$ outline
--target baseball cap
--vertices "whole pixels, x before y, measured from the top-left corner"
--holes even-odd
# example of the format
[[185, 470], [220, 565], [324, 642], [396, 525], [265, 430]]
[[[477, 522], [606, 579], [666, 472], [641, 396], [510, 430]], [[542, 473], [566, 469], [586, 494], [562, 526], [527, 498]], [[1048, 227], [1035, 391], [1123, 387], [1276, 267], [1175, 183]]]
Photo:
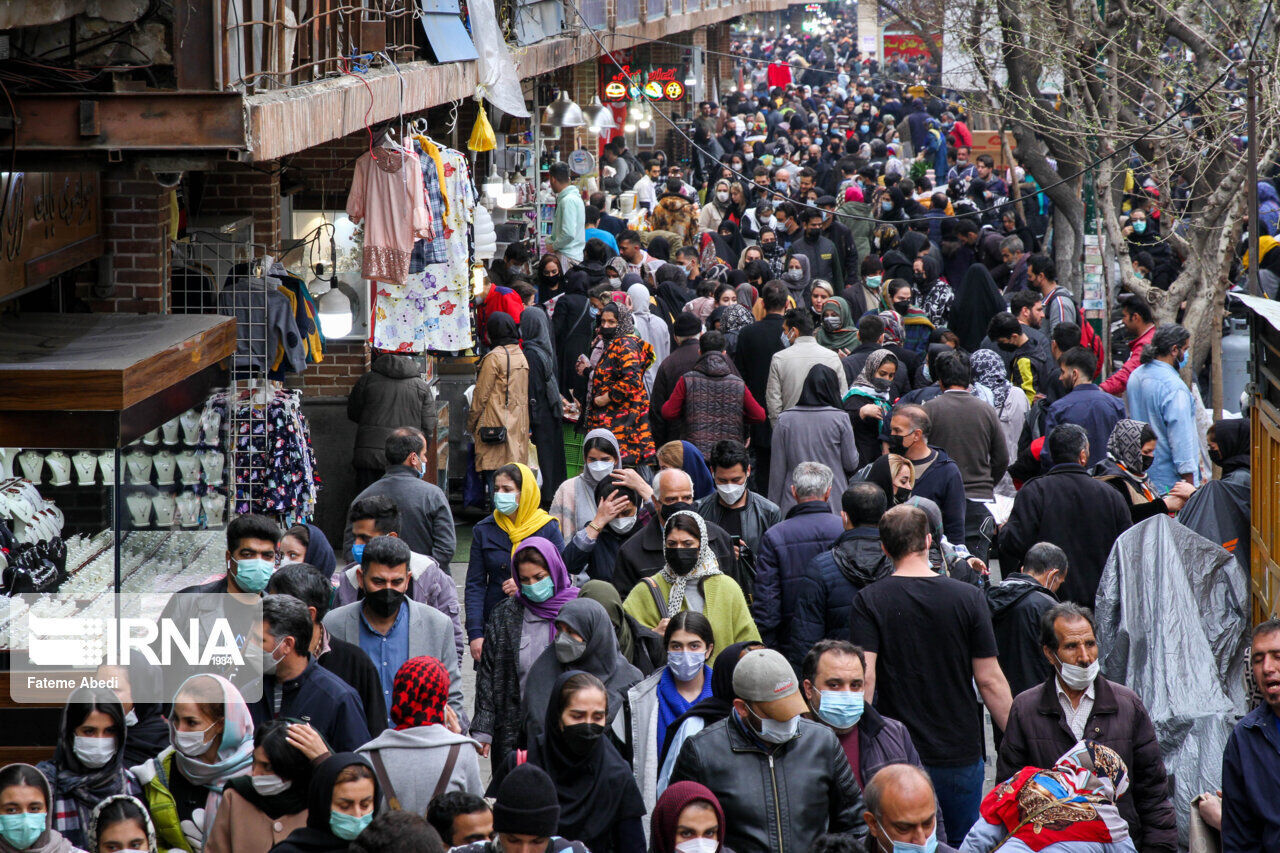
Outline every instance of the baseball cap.
[[769, 649], [757, 649], [749, 652], [739, 660], [733, 674], [733, 687], [736, 697], [754, 705], [758, 712], [782, 723], [809, 710], [799, 688], [798, 681], [791, 666], [779, 652]]

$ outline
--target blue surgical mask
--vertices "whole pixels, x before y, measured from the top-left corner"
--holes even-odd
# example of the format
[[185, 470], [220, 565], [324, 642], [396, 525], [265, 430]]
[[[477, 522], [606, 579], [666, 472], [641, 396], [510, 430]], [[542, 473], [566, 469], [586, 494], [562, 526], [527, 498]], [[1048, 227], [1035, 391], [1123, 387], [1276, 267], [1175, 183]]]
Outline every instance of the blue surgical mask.
[[864, 694], [859, 691], [820, 691], [820, 704], [817, 713], [822, 720], [836, 729], [845, 730], [850, 729], [857, 724], [863, 714], [865, 701]]
[[362, 557], [365, 547], [365, 543], [355, 543], [351, 546], [351, 550], [353, 558], [356, 562], [362, 562]]
[[783, 333], [781, 336], [781, 341], [783, 348], [790, 347], [793, 343], [791, 338], [787, 334]]
[[554, 595], [555, 591], [554, 582], [550, 575], [532, 584], [520, 584], [522, 596], [529, 601], [535, 603], [541, 603], [546, 601]]
[[859, 125], [859, 129], [860, 133], [865, 134], [870, 133], [870, 126], [866, 123]]
[[417, 473], [420, 479], [425, 477], [426, 472], [427, 468], [427, 464], [425, 460], [422, 460], [417, 467]]
[[1184, 352], [1175, 365], [1175, 367], [1179, 372], [1186, 366], [1188, 359], [1188, 353], [1184, 351]]
[[677, 681], [686, 682], [691, 680], [704, 670], [706, 655], [704, 651], [679, 651], [668, 653], [667, 666], [673, 676]]
[[1135, 233], [1140, 234], [1144, 233], [1146, 229], [1146, 223], [1145, 219], [1140, 221], [1135, 221], [1131, 224]]
[[513, 515], [518, 508], [519, 502], [519, 496], [514, 493], [495, 493], [493, 496], [493, 503], [496, 511], [509, 516]]
[[887, 200], [881, 202], [881, 207], [883, 211], [888, 212], [893, 209], [893, 202]]
[[258, 558], [236, 560], [235, 584], [241, 589], [247, 592], [259, 593], [264, 590], [275, 569], [274, 561]]
[[372, 812], [361, 817], [357, 817], [337, 811], [332, 811], [329, 824], [331, 832], [337, 837], [345, 841], [352, 841], [363, 832], [371, 823], [373, 816]]
[[892, 841], [892, 853], [935, 853], [938, 845], [936, 827], [924, 844], [916, 844], [907, 842], [897, 841]]
[[786, 192], [789, 188], [789, 183], [784, 181], [775, 181], [775, 189], [781, 192]]
[[24, 850], [32, 846], [45, 831], [48, 818], [48, 813], [25, 813], [0, 815], [0, 836], [13, 847], [19, 850]]

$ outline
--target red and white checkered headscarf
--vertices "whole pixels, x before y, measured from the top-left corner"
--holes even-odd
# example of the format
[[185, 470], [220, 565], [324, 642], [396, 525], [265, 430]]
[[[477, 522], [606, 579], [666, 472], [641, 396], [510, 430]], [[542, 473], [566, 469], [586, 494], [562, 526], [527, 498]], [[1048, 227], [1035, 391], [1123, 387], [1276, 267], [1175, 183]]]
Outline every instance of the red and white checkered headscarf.
[[399, 668], [393, 681], [391, 718], [396, 731], [434, 724], [443, 724], [450, 682], [448, 673], [439, 660], [429, 656], [419, 656], [408, 660]]

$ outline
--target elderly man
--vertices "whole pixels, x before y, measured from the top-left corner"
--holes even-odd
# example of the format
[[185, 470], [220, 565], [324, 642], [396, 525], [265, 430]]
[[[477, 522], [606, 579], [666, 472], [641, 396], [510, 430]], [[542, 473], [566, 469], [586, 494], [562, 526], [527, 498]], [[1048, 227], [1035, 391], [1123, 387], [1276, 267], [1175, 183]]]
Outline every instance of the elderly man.
[[1135, 847], [1144, 853], [1178, 850], [1178, 838], [1174, 809], [1168, 793], [1168, 778], [1152, 723], [1138, 695], [1126, 687], [1099, 676], [1099, 653], [1092, 610], [1066, 601], [1045, 611], [1041, 624], [1042, 652], [1055, 673], [1041, 685], [1020, 694], [1012, 703], [999, 752], [996, 779], [1007, 779], [1025, 766], [1050, 767], [1079, 740], [1087, 738], [1116, 750], [1130, 771], [1130, 792], [1118, 802], [1120, 814], [1127, 820]]
[[[645, 526], [631, 536], [619, 549], [617, 563], [611, 581], [624, 599], [641, 580], [659, 572], [665, 564], [664, 551], [664, 525], [669, 516], [680, 510], [695, 511], [692, 479], [681, 469], [672, 468], [660, 471], [653, 481], [654, 499], [658, 511]], [[706, 525], [712, 551], [719, 560], [721, 571], [742, 585], [734, 556], [732, 538], [719, 526], [707, 520]]]
[[894, 853], [899, 850], [926, 850], [941, 853], [956, 853], [955, 849], [938, 839], [937, 802], [932, 782], [925, 772], [913, 764], [897, 763], [885, 766], [874, 775], [865, 790], [866, 811], [863, 816], [868, 829], [867, 853]]
[[[790, 633], [798, 581], [814, 558], [831, 547], [844, 530], [840, 517], [832, 513], [829, 501], [834, 474], [829, 467], [817, 462], [802, 462], [794, 468], [791, 490], [796, 502], [786, 514], [785, 519], [764, 534], [757, 563], [752, 614], [767, 646], [786, 649], [790, 644]], [[799, 659], [791, 662], [798, 669]]]
[[1273, 618], [1259, 624], [1253, 631], [1250, 660], [1255, 680], [1262, 692], [1263, 703], [1240, 721], [1231, 736], [1224, 754], [1222, 776], [1223, 796], [1222, 853], [1262, 850], [1280, 850], [1280, 619]]

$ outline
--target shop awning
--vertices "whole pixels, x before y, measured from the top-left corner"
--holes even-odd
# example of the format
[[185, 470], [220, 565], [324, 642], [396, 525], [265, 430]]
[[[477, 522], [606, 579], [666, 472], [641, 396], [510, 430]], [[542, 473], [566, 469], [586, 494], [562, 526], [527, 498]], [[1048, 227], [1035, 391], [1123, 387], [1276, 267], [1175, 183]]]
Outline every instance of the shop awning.
[[460, 17], [460, 9], [458, 0], [421, 0], [422, 15], [421, 21], [436, 63], [440, 64], [474, 60], [478, 58], [478, 54], [470, 36]]

